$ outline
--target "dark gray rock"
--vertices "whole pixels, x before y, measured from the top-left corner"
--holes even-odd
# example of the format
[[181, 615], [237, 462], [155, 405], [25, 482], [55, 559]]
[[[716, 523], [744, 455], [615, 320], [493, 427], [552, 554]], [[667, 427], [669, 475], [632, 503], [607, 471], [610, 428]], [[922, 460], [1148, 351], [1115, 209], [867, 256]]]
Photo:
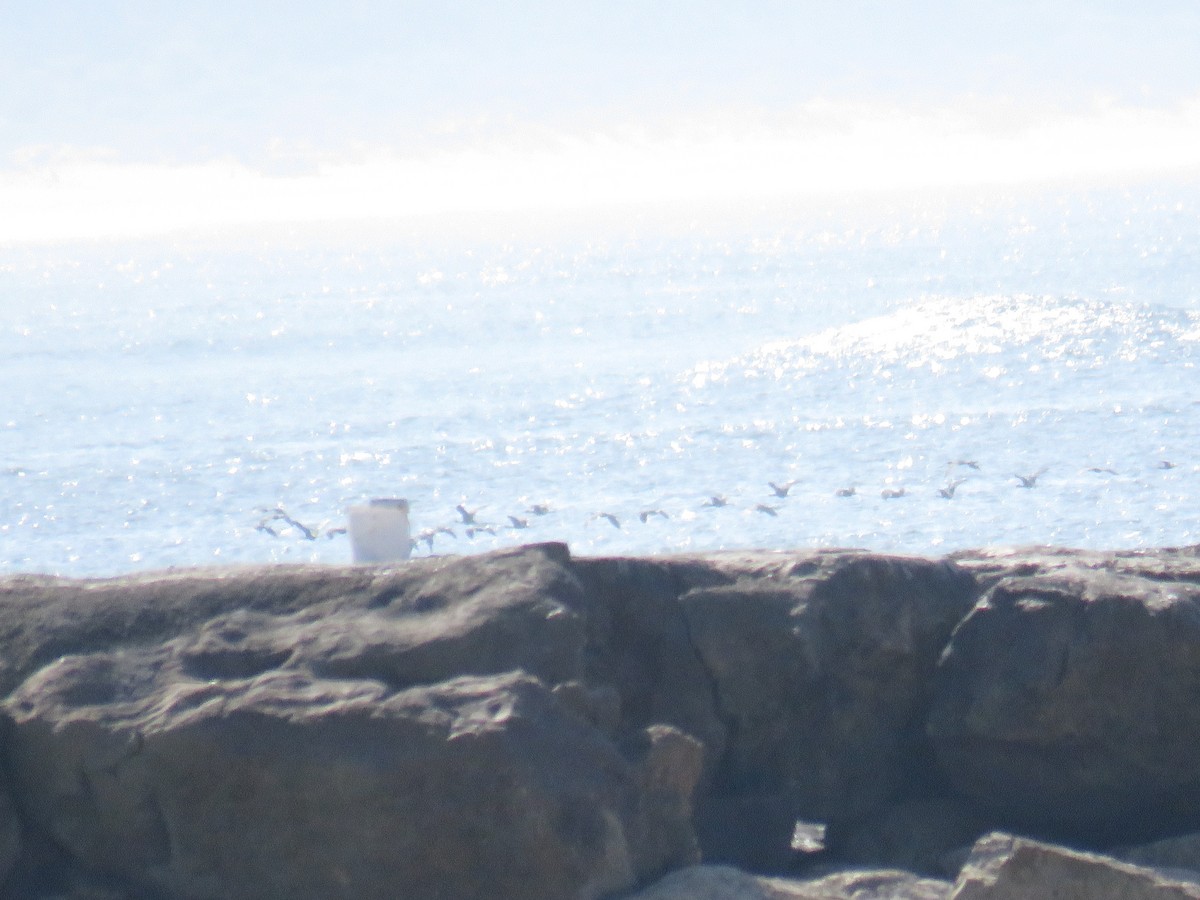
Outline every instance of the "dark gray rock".
[[998, 581], [958, 627], [941, 662], [927, 729], [948, 780], [961, 792], [1017, 826], [1080, 841], [1130, 842], [1167, 833], [1197, 819], [1200, 801], [1200, 703], [1200, 590], [1194, 580], [1137, 577], [1103, 568], [1081, 568], [1040, 575], [1012, 576]]
[[191, 678], [162, 653], [121, 653], [65, 657], [29, 679], [5, 704], [12, 721], [9, 752], [21, 805], [86, 869], [123, 878], [133, 885], [188, 898], [599, 897], [696, 858], [688, 821], [690, 782], [699, 769], [699, 748], [677, 732], [652, 735], [641, 760], [630, 761], [597, 731], [559, 704], [540, 682], [521, 673], [459, 679], [395, 692], [376, 681], [319, 679], [297, 671], [273, 671], [249, 678], [206, 682]]
[[968, 804], [952, 798], [932, 798], [899, 802], [883, 808], [859, 821], [830, 831], [827, 837], [832, 853], [840, 863], [905, 870], [937, 878], [954, 877], [960, 865], [948, 864], [958, 850], [971, 847], [979, 836], [990, 829], [991, 819]]
[[927, 560], [829, 552], [776, 561], [773, 569], [725, 585], [696, 587], [680, 597], [690, 636], [712, 681], [718, 712], [729, 733], [714, 792], [787, 795], [796, 818], [823, 821], [857, 817], [904, 794], [924, 792], [930, 771], [923, 729], [936, 663], [952, 631], [974, 600], [974, 580], [953, 565]]
[[575, 568], [589, 602], [588, 678], [617, 687], [625, 728], [667, 722], [699, 738], [708, 750], [696, 822], [705, 858], [765, 871], [787, 870], [795, 857], [790, 843], [796, 819], [855, 818], [899, 796], [926, 791], [932, 772], [923, 727], [934, 666], [954, 626], [970, 608], [977, 592], [972, 578], [954, 565], [919, 559], [874, 556], [852, 550], [793, 554], [746, 552], [667, 557], [655, 560], [575, 560]]
[[[19, 578], [0, 583], [0, 626], [13, 652], [0, 654], [0, 680], [19, 686], [5, 703], [9, 765], [27, 824], [52, 839], [44, 859], [65, 848], [59, 872], [36, 879], [27, 870], [13, 882], [51, 884], [63, 895], [100, 890], [163, 890], [167, 896], [394, 896], [398, 878], [417, 896], [594, 896], [698, 859], [691, 823], [691, 794], [702, 765], [703, 745], [669, 725], [621, 723], [621, 697], [611, 685], [586, 681], [589, 606], [563, 545], [540, 545], [476, 557], [414, 561], [396, 568], [295, 568], [216, 570], [90, 582]], [[495, 709], [496, 722], [472, 736], [472, 717]]]

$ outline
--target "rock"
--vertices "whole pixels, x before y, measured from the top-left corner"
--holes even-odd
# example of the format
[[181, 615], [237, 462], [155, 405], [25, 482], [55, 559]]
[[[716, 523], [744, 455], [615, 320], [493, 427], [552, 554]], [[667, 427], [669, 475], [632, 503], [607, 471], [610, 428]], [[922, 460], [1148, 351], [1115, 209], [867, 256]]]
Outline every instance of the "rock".
[[991, 820], [968, 804], [952, 798], [932, 798], [897, 802], [828, 835], [831, 852], [844, 864], [900, 869], [934, 877], [954, 877], [962, 864], [947, 863], [960, 848], [969, 848], [981, 834], [989, 830]]
[[666, 731], [651, 735], [642, 761], [629, 762], [607, 739], [557, 702], [544, 684], [522, 673], [465, 677], [395, 692], [377, 681], [320, 679], [299, 671], [273, 671], [242, 679], [198, 681], [161, 650], [68, 656], [41, 670], [9, 698], [10, 755], [22, 806], [87, 869], [123, 878], [139, 889], [187, 898], [597, 897], [630, 887], [639, 879], [696, 860], [687, 820], [689, 775], [699, 770], [699, 751], [686, 737]]
[[659, 559], [575, 559], [572, 567], [582, 586], [587, 606], [586, 680], [591, 684], [611, 686], [619, 696], [620, 728], [632, 732], [656, 724], [669, 724], [697, 738], [705, 747], [705, 776], [709, 775], [724, 752], [725, 727], [716, 714], [712, 683], [695, 650], [679, 600], [686, 578], [727, 583], [733, 579], [708, 558], [669, 558]]
[[700, 862], [701, 856], [693, 827], [692, 794], [699, 778], [703, 763], [703, 744], [672, 726], [655, 725], [647, 728], [631, 742], [627, 740], [624, 745], [625, 755], [635, 760], [639, 814], [634, 821], [638, 830], [630, 835], [634, 866], [640, 878], [659, 875], [673, 867]]
[[[397, 883], [419, 896], [597, 896], [697, 860], [690, 797], [702, 764], [703, 746], [685, 733], [655, 721], [638, 728], [621, 721], [622, 699], [612, 685], [587, 680], [589, 604], [563, 545], [540, 545], [475, 557], [414, 561], [397, 568], [297, 568], [218, 570], [92, 582], [21, 578], [0, 582], [0, 634], [9, 641], [0, 657], [0, 680], [18, 688], [6, 701], [8, 755], [24, 813], [68, 853], [59, 876], [29, 862], [23, 883], [62, 881], [64, 895], [124, 886], [182, 896], [394, 896]], [[476, 714], [492, 723], [474, 735]]]
[[377, 677], [393, 684], [428, 682], [461, 674], [498, 672], [520, 667], [554, 681], [579, 675], [584, 638], [583, 623], [572, 607], [583, 600], [565, 544], [541, 544], [472, 557], [416, 559], [393, 568], [308, 566], [240, 567], [160, 573], [91, 581], [21, 576], [0, 581], [0, 696], [7, 694], [36, 669], [63, 655], [161, 643], [202, 630], [208, 639], [196, 641], [192, 652], [197, 673], [207, 665], [215, 678], [271, 669], [298, 651], [306, 665], [322, 667], [332, 676]]
[[21, 820], [7, 788], [0, 788], [0, 885], [4, 882], [12, 872], [22, 854], [23, 846]]
[[932, 777], [923, 726], [934, 666], [952, 629], [975, 601], [975, 581], [953, 565], [916, 559], [873, 556], [852, 550], [792, 554], [740, 552], [643, 560], [576, 560], [574, 566], [588, 598], [588, 680], [617, 686], [625, 729], [663, 721], [686, 731], [705, 743], [706, 759], [697, 823], [705, 858], [765, 871], [787, 870], [794, 856], [790, 842], [796, 820], [858, 816], [904, 793], [925, 790], [922, 778]]
[[857, 871], [834, 873], [818, 879], [800, 880], [750, 875], [732, 867], [705, 865], [679, 870], [649, 888], [630, 896], [628, 900], [944, 900], [949, 896], [950, 883], [932, 879], [923, 879], [906, 872], [890, 871], [863, 872]]
[[1119, 862], [1111, 858], [1001, 833], [994, 833], [979, 839], [956, 883], [952, 896], [956, 900], [1024, 900], [1041, 897], [1077, 900], [1179, 900], [1200, 898], [1200, 884], [1174, 879], [1150, 869]]
[[1200, 873], [1200, 832], [1186, 833], [1143, 844], [1109, 849], [1105, 853], [1127, 862], [1161, 869], [1188, 870], [1194, 873]]
[[757, 794], [752, 792], [708, 794], [697, 800], [695, 826], [705, 862], [733, 865], [753, 872], [772, 873], [790, 871], [799, 857], [807, 859], [814, 854], [799, 852], [792, 846], [799, 814], [794, 800], [788, 793], [780, 791]]
[[939, 667], [936, 695], [929, 714], [928, 733], [948, 780], [959, 792], [1017, 826], [1084, 842], [1130, 842], [1160, 835], [1196, 822], [1200, 808], [1200, 704], [1200, 590], [1194, 581], [1160, 580], [1083, 567], [1046, 575], [1010, 576], [996, 583], [955, 631]]
[[[1102, 847], [1177, 837], [1126, 851], [1166, 867], [1191, 860], [1180, 832], [1200, 829], [1200, 755], [1200, 549], [1107, 554], [1039, 548], [964, 552], [941, 562], [843, 550], [794, 553], [740, 552], [638, 559], [573, 559], [564, 545], [550, 543], [470, 557], [419, 559], [394, 567], [273, 567], [202, 570], [80, 582], [27, 576], [0, 579], [0, 750], [12, 807], [0, 788], [0, 898], [188, 899], [265, 897], [611, 897], [637, 890], [652, 896], [944, 897], [951, 885], [932, 877], [978, 833], [1009, 826]], [[1049, 890], [1074, 890], [1078, 852], [1044, 865]], [[996, 863], [1000, 885], [1020, 883], [1019, 864]], [[1161, 868], [1154, 889], [1187, 881]]]
[[729, 736], [712, 791], [716, 794], [786, 794], [796, 818], [821, 821], [856, 818], [906, 793], [925, 791], [924, 779], [933, 777], [923, 726], [931, 695], [932, 675], [946, 641], [974, 600], [974, 581], [953, 565], [926, 560], [847, 553], [811, 554], [775, 563], [775, 571], [726, 585], [693, 587], [680, 598], [693, 643], [713, 683], [719, 715]]

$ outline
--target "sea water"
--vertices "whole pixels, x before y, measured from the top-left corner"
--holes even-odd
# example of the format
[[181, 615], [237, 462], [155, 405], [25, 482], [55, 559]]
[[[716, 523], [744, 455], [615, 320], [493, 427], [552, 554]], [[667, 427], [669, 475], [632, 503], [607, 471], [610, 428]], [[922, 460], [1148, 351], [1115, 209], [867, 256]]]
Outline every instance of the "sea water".
[[427, 532], [414, 554], [471, 553], [533, 541], [566, 540], [576, 554], [648, 554], [733, 548], [857, 547], [927, 555], [986, 545], [1045, 543], [1098, 549], [1200, 544], [1200, 188], [1194, 180], [1165, 183], [800, 201], [746, 210], [632, 211], [563, 221], [378, 222], [0, 248], [0, 573], [43, 572], [85, 577], [178, 565], [350, 560], [345, 510], [372, 497], [407, 497], [413, 533]]

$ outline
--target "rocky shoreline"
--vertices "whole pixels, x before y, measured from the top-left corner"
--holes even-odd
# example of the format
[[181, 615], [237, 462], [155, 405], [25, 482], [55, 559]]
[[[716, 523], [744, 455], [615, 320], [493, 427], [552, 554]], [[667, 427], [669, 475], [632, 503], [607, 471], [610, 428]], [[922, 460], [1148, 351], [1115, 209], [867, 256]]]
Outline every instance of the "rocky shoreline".
[[540, 544], [480, 556], [425, 558], [394, 566], [301, 566], [174, 571], [95, 581], [20, 575], [0, 580], [0, 695], [3, 699], [0, 871], [4, 898], [383, 898], [1196, 897], [1200, 888], [1200, 547], [1105, 553], [1046, 548], [964, 552], [933, 560], [841, 550], [790, 553], [746, 552], [653, 558], [574, 558], [562, 544]]

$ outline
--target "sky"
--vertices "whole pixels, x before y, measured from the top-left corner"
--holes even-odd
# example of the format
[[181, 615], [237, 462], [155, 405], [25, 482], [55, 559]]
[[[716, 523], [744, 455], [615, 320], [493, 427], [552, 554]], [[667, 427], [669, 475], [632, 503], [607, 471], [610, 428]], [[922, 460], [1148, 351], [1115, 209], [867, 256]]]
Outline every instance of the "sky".
[[140, 232], [260, 221], [525, 209], [915, 187], [1200, 169], [1200, 5], [1193, 0], [1006, 2], [858, 0], [795, 2], [646, 2], [342, 0], [213, 0], [198, 5], [139, 0], [0, 0], [0, 241]]

